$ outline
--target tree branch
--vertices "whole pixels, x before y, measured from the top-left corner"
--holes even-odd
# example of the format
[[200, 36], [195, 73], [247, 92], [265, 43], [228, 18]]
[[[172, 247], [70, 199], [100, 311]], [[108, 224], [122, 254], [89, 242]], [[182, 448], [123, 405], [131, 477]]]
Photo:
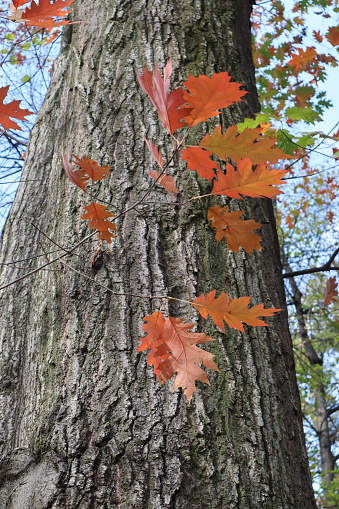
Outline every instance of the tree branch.
[[9, 138], [22, 145], [27, 146], [27, 142], [21, 140], [15, 136], [11, 134], [7, 131], [0, 128], [0, 133], [2, 133], [5, 137]]
[[333, 253], [329, 259], [323, 266], [319, 267], [315, 267], [307, 269], [292, 272], [286, 272], [281, 276], [284, 278], [290, 278], [296, 276], [315, 273], [328, 271], [333, 270], [339, 270], [339, 267], [334, 267], [333, 268], [332, 263], [339, 252], [339, 248], [337, 248]]

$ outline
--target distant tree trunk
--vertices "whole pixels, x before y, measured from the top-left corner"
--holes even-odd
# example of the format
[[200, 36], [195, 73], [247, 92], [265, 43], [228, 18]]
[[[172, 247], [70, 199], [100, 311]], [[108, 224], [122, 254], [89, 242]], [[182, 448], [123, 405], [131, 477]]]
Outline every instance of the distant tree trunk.
[[[290, 285], [296, 316], [298, 323], [299, 334], [302, 340], [304, 347], [306, 356], [311, 366], [317, 366], [318, 370], [311, 371], [312, 380], [312, 384], [314, 388], [314, 408], [313, 425], [317, 435], [319, 447], [322, 479], [323, 494], [324, 500], [331, 491], [331, 484], [335, 478], [335, 471], [337, 458], [333, 455], [334, 441], [337, 434], [331, 430], [330, 421], [332, 413], [328, 400], [324, 383], [326, 376], [323, 367], [323, 359], [315, 349], [309, 336], [305, 319], [305, 311], [302, 301], [302, 294], [295, 279], [292, 275], [288, 280]], [[290, 265], [287, 262], [284, 267], [287, 274], [293, 272]]]
[[[285, 307], [285, 301], [271, 201], [249, 200], [244, 203], [250, 217], [262, 222], [263, 252], [249, 256], [229, 252], [223, 242], [217, 246], [203, 205], [192, 202], [184, 207], [175, 206], [166, 192], [157, 188], [138, 212], [124, 216], [118, 225], [120, 232], [110, 247], [104, 245], [92, 269], [88, 264], [99, 243], [92, 241], [59, 262], [1, 292], [1, 428], [0, 509], [95, 508], [146, 509], [315, 509], [302, 430], [301, 416], [286, 311], [270, 321], [271, 328], [246, 328], [246, 334], [230, 331], [224, 334], [198, 323], [218, 339], [211, 347], [221, 371], [211, 375], [211, 387], [200, 385], [190, 407], [178, 391], [172, 394], [169, 384], [159, 387], [143, 353], [137, 353], [143, 317], [159, 308], [160, 302], [132, 297], [128, 294], [169, 295], [189, 300], [214, 288], [226, 291], [232, 298], [249, 294], [254, 304], [263, 302], [268, 306]], [[143, 136], [158, 140], [164, 151], [171, 149], [156, 122], [156, 114], [136, 83], [136, 70], [173, 58], [176, 84], [190, 72], [194, 74], [227, 71], [250, 92], [244, 102], [228, 110], [223, 122], [233, 124], [258, 111], [250, 46], [250, 0], [132, 0], [83, 0], [76, 2], [75, 18], [83, 22], [66, 29], [62, 51], [54, 66], [51, 86], [31, 135], [23, 177], [2, 238], [2, 285], [43, 264], [55, 254], [43, 254], [58, 248], [35, 228], [32, 223], [61, 246], [71, 247], [89, 233], [85, 221], [79, 221], [86, 200], [65, 177], [61, 161], [62, 150], [112, 165], [112, 179], [100, 185], [100, 197], [125, 210], [150, 186], [151, 158], [144, 146]], [[175, 172], [182, 199], [198, 193], [203, 183], [191, 172], [178, 172], [182, 162], [175, 161]], [[197, 320], [194, 310], [181, 304], [171, 306], [171, 314]], [[118, 297], [73, 271], [70, 266], [122, 295]]]

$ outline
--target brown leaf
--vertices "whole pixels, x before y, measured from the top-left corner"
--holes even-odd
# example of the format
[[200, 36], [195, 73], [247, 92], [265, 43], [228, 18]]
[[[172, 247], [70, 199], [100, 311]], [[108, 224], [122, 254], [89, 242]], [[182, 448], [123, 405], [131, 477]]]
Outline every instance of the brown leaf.
[[337, 287], [338, 285], [336, 281], [336, 277], [335, 276], [329, 278], [326, 285], [324, 295], [324, 304], [328, 306], [331, 302], [335, 302], [339, 299], [336, 298], [338, 295]]
[[76, 159], [72, 161], [83, 170], [84, 174], [88, 176], [91, 180], [96, 181], [106, 178], [110, 175], [110, 166], [106, 166], [104, 167], [100, 166], [97, 162], [84, 156], [84, 157], [80, 158], [73, 154], [72, 157]]

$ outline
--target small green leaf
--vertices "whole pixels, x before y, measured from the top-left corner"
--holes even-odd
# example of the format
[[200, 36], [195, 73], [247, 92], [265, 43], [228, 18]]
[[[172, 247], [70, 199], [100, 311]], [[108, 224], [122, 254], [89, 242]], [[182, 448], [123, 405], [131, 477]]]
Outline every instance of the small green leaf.
[[30, 81], [31, 77], [29, 75], [25, 75], [25, 76], [21, 78], [21, 81], [24, 83], [28, 83], [26, 82]]
[[262, 123], [265, 123], [270, 121], [272, 117], [268, 114], [264, 114], [260, 113], [262, 114], [257, 114], [255, 119], [245, 118], [243, 123], [241, 123], [237, 124], [238, 131], [239, 133], [243, 132], [246, 128], [253, 129], [257, 127]]
[[304, 122], [313, 124], [317, 121], [321, 121], [322, 120], [320, 114], [317, 112], [311, 107], [307, 107], [305, 108], [294, 106], [295, 107], [287, 108], [285, 112], [286, 117], [292, 120], [297, 121], [303, 120]]

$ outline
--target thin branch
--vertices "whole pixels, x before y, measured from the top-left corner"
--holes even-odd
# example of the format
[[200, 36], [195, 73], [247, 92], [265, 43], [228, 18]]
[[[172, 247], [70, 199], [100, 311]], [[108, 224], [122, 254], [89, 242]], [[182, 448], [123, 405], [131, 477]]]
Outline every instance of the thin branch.
[[339, 271], [339, 267], [334, 267], [333, 268], [332, 263], [339, 252], [339, 248], [334, 251], [334, 252], [329, 259], [323, 266], [319, 267], [315, 267], [307, 269], [291, 272], [286, 272], [281, 276], [284, 278], [288, 278], [296, 276], [315, 273], [328, 271], [335, 270]]
[[0, 133], [2, 133], [5, 137], [9, 138], [22, 145], [27, 146], [27, 142], [25, 142], [21, 140], [7, 131], [0, 128]]
[[4, 289], [30, 276], [38, 272], [42, 269], [51, 264], [62, 259], [64, 257], [70, 254], [79, 247], [92, 237], [98, 232], [94, 231], [86, 237], [80, 241], [70, 249], [64, 253], [39, 267], [20, 277], [0, 287], [0, 290]]

